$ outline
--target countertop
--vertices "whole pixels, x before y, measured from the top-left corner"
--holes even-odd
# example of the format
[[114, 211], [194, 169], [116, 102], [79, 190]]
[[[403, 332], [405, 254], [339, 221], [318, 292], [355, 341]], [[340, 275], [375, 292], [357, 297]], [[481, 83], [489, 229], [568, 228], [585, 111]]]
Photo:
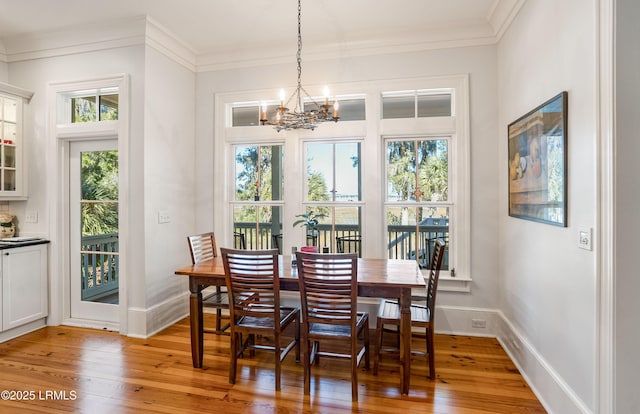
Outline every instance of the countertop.
[[35, 245], [46, 244], [50, 243], [50, 241], [46, 239], [35, 238], [29, 239], [22, 241], [4, 241], [0, 237], [0, 250], [4, 250], [14, 248], [29, 246]]

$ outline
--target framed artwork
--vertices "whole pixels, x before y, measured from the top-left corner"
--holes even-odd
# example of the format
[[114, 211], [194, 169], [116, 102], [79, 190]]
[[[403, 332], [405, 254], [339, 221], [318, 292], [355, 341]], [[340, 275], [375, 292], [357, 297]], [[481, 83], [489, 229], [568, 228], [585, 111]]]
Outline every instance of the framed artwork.
[[565, 227], [567, 226], [567, 103], [568, 95], [566, 91], [559, 94], [508, 125], [508, 133], [509, 177], [508, 181], [509, 201], [509, 216]]

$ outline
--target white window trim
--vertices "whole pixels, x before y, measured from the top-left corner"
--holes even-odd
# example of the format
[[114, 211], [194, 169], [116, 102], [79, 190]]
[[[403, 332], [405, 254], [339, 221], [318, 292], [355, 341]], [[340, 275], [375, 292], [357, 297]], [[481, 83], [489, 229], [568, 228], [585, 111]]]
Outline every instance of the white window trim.
[[[321, 124], [315, 131], [283, 131], [279, 133], [269, 127], [231, 127], [231, 104], [238, 102], [255, 102], [268, 101], [279, 92], [275, 90], [262, 90], [215, 94], [213, 195], [214, 199], [213, 218], [215, 233], [226, 243], [231, 242], [233, 233], [230, 212], [233, 177], [233, 168], [228, 168], [233, 144], [284, 145], [287, 181], [284, 193], [283, 228], [295, 237], [285, 237], [282, 251], [290, 251], [291, 246], [299, 246], [303, 238], [302, 229], [297, 237], [291, 225], [294, 216], [303, 210], [305, 202], [304, 191], [305, 143], [311, 141], [362, 140], [362, 174], [367, 180], [362, 183], [363, 197], [359, 204], [362, 209], [362, 230], [367, 232], [367, 243], [363, 243], [363, 257], [386, 257], [385, 228], [379, 224], [385, 222], [384, 206], [385, 192], [380, 190], [385, 180], [382, 137], [409, 135], [445, 135], [451, 137], [451, 163], [456, 166], [451, 172], [451, 191], [455, 192], [455, 221], [449, 230], [455, 238], [456, 275], [454, 279], [446, 274], [441, 274], [439, 290], [469, 291], [471, 282], [470, 259], [470, 129], [469, 76], [465, 74], [448, 76], [337, 84], [332, 88], [339, 93], [365, 95], [367, 120]], [[382, 107], [381, 96], [383, 91], [422, 90], [428, 89], [446, 89], [453, 90], [451, 117], [381, 120]]]

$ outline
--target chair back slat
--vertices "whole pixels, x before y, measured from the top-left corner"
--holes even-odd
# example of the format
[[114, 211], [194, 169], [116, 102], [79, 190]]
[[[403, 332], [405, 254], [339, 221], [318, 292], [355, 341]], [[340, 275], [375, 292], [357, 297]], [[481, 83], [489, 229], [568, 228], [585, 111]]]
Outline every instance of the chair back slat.
[[426, 306], [429, 312], [429, 321], [433, 322], [435, 314], [435, 307], [438, 279], [443, 259], [445, 246], [445, 242], [439, 239], [435, 241], [434, 250], [429, 269], [429, 278], [427, 284], [426, 300], [427, 300]]
[[212, 232], [201, 234], [188, 236], [188, 241], [193, 265], [208, 260], [210, 260], [217, 256], [217, 248], [214, 233]]
[[238, 322], [242, 317], [269, 318], [279, 322], [280, 319], [279, 280], [279, 262], [277, 249], [265, 250], [250, 250], [221, 248], [227, 286], [230, 298], [230, 315], [233, 321]]
[[303, 324], [310, 324], [317, 323], [339, 325], [350, 325], [354, 331], [357, 317], [357, 254], [321, 254], [297, 252], [298, 273], [302, 300]]

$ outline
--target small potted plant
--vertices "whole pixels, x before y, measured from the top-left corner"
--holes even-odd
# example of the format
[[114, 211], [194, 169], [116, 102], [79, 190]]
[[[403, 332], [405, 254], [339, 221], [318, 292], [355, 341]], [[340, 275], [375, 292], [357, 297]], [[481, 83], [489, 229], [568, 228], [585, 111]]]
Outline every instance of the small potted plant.
[[301, 214], [294, 216], [300, 218], [293, 223], [293, 227], [301, 225], [307, 228], [307, 241], [311, 240], [312, 245], [316, 245], [318, 236], [318, 231], [316, 227], [319, 223], [318, 219], [326, 217], [326, 214], [316, 214], [312, 211], [303, 214]]

